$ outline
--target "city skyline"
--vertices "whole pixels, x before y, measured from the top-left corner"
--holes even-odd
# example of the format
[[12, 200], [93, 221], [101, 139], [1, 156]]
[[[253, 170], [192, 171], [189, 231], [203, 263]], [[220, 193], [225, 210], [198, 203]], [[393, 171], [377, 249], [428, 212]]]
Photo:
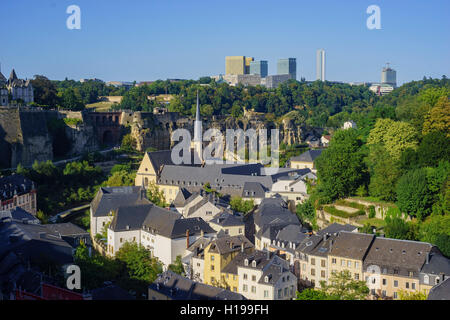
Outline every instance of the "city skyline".
[[[382, 30], [369, 30], [366, 26], [367, 15], [366, 10], [371, 3], [353, 1], [344, 7], [330, 1], [322, 1], [318, 4], [287, 1], [266, 3], [262, 6], [254, 6], [255, 2], [248, 3], [253, 7], [252, 12], [240, 12], [234, 15], [232, 25], [221, 23], [217, 11], [226, 16], [237, 2], [231, 1], [229, 8], [223, 4], [200, 1], [185, 3], [178, 1], [163, 3], [138, 1], [132, 6], [100, 1], [93, 3], [82, 0], [76, 4], [80, 6], [82, 19], [81, 30], [67, 30], [66, 25], [68, 1], [35, 3], [30, 1], [6, 2], [0, 16], [1, 30], [10, 30], [2, 36], [6, 45], [0, 54], [2, 73], [9, 73], [13, 67], [24, 78], [31, 78], [36, 74], [42, 74], [53, 80], [92, 78], [98, 78], [107, 81], [142, 81], [172, 78], [191, 79], [225, 73], [224, 57], [234, 55], [250, 55], [256, 59], [269, 61], [269, 74], [276, 74], [276, 61], [283, 57], [293, 57], [298, 60], [297, 79], [316, 80], [316, 49], [324, 47], [327, 51], [327, 79], [331, 81], [356, 82], [378, 82], [381, 69], [388, 60], [398, 73], [398, 85], [414, 80], [420, 80], [424, 76], [437, 78], [449, 74], [450, 64], [448, 57], [449, 47], [446, 31], [450, 25], [445, 16], [450, 6], [447, 1], [436, 1], [431, 5], [401, 1], [392, 2], [380, 1]], [[287, 6], [291, 9], [280, 23], [263, 32], [257, 31], [275, 15], [280, 14], [282, 8]], [[168, 25], [165, 20], [168, 12], [172, 22]], [[7, 29], [14, 22], [17, 27]]]

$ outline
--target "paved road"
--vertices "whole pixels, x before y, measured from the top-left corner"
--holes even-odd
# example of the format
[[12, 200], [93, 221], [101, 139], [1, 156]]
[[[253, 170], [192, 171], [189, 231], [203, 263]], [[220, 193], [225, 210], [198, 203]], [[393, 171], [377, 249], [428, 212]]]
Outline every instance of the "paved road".
[[58, 220], [58, 218], [65, 219], [67, 219], [71, 215], [78, 212], [78, 211], [89, 208], [90, 204], [87, 204], [72, 208], [57, 214], [48, 219], [50, 223], [56, 223]]

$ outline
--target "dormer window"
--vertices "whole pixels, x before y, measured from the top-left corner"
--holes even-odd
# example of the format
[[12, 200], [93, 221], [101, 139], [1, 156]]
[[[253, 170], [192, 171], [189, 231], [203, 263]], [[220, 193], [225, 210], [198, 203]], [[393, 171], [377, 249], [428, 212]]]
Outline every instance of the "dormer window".
[[266, 275], [264, 279], [265, 283], [268, 283], [269, 281], [269, 277], [267, 276]]
[[249, 262], [249, 260], [247, 259], [244, 260], [244, 265], [247, 266], [248, 266]]
[[256, 261], [254, 261], [256, 260], [252, 261], [252, 267], [256, 267]]

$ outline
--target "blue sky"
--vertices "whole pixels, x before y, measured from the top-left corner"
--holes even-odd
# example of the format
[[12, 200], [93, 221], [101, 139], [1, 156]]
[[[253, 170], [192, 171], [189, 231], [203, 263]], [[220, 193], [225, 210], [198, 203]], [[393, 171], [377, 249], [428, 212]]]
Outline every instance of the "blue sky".
[[[225, 73], [225, 55], [245, 55], [269, 61], [269, 74], [275, 74], [277, 58], [297, 57], [297, 77], [315, 80], [315, 56], [317, 48], [325, 48], [327, 55], [327, 79], [339, 81], [379, 81], [381, 69], [387, 61], [397, 70], [397, 79], [399, 83], [422, 79], [423, 75], [440, 78], [444, 74], [450, 77], [450, 1], [446, 0], [368, 0], [307, 0], [247, 0], [243, 1], [191, 0], [131, 0], [127, 1], [105, 0], [16, 0], [0, 2], [0, 54], [1, 70], [7, 77], [14, 66], [19, 77], [30, 78], [39, 73], [53, 79], [75, 79], [96, 77], [105, 80], [139, 81], [172, 78], [197, 79], [201, 76]], [[66, 29], [66, 8], [73, 3], [81, 8], [81, 30]], [[366, 28], [367, 7], [373, 4], [381, 6], [381, 30], [370, 30]]]

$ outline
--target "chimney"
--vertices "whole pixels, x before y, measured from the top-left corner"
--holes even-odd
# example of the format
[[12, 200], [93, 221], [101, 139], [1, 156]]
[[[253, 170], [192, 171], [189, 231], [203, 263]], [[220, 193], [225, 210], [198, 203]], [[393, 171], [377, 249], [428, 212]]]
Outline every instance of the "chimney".
[[266, 255], [266, 259], [269, 260], [270, 260], [270, 251], [267, 250]]
[[189, 244], [190, 242], [189, 239], [190, 241], [189, 236], [189, 232], [190, 232], [188, 228], [186, 231], [186, 248], [189, 248]]
[[200, 235], [203, 239], [204, 236], [204, 230], [201, 230]]
[[430, 257], [430, 253], [428, 252], [426, 256], [426, 264], [429, 264]]
[[330, 251], [331, 251], [333, 247], [333, 242], [335, 241], [331, 240], [330, 241]]
[[325, 233], [323, 236], [323, 241], [326, 241], [328, 238], [328, 234]]
[[244, 252], [244, 243], [241, 243], [241, 252]]

